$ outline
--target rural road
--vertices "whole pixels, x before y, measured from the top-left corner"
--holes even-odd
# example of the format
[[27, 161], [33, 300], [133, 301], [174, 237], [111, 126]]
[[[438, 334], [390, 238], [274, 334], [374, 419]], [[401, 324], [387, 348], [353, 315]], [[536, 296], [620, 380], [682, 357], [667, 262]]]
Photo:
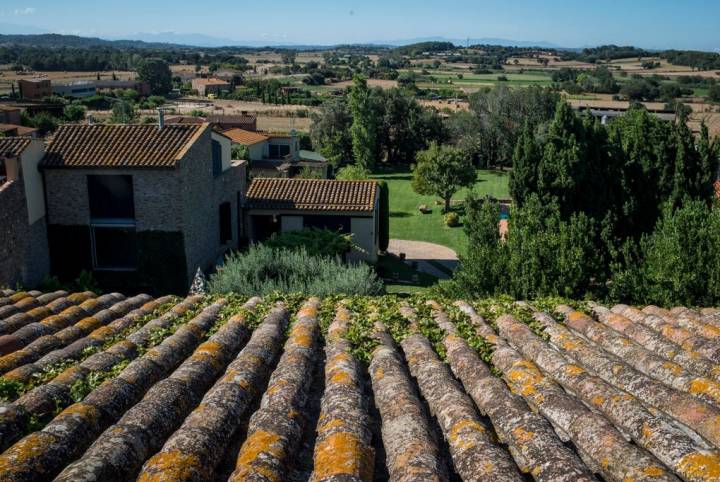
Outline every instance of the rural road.
[[444, 246], [427, 242], [391, 239], [389, 243], [388, 252], [399, 256], [400, 253], [405, 253], [407, 262], [417, 261], [418, 265], [418, 269], [423, 272], [441, 279], [446, 279], [451, 278], [449, 274], [430, 263], [432, 261], [439, 263], [447, 268], [447, 270], [455, 270], [458, 264], [458, 260], [457, 253], [453, 250]]

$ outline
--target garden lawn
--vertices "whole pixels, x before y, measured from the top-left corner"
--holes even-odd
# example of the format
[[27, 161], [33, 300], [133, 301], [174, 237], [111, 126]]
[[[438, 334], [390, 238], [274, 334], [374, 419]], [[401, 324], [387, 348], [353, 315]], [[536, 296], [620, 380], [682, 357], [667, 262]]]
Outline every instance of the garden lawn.
[[[394, 239], [415, 240], [435, 243], [449, 247], [461, 254], [466, 250], [467, 242], [462, 226], [451, 228], [446, 227], [443, 222], [442, 205], [434, 202], [440, 198], [419, 195], [412, 190], [411, 183], [411, 173], [407, 170], [377, 171], [373, 178], [385, 180], [388, 184], [390, 205], [390, 237]], [[508, 185], [509, 171], [485, 170], [479, 170], [477, 181], [473, 189], [480, 196], [489, 195], [496, 198], [509, 198], [509, 189]], [[463, 189], [454, 196], [452, 200], [463, 200], [467, 194], [469, 190]], [[428, 214], [419, 213], [418, 207], [423, 204], [432, 209], [432, 213]]]

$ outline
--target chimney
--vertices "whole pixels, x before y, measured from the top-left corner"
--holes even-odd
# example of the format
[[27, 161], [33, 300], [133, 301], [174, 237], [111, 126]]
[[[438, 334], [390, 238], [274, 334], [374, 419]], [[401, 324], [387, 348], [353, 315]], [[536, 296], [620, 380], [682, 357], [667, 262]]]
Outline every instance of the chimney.
[[158, 129], [161, 130], [164, 128], [165, 124], [164, 114], [164, 110], [160, 108], [157, 109], [158, 113]]
[[86, 116], [87, 120], [87, 124], [90, 125], [94, 125], [95, 122], [94, 118], [92, 114], [89, 114]]

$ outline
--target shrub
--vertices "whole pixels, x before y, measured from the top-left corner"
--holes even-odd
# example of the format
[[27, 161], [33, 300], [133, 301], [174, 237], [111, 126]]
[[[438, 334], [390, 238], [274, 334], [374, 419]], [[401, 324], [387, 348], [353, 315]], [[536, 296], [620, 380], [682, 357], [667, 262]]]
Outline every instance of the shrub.
[[351, 164], [343, 167], [337, 170], [335, 177], [339, 180], [365, 180], [369, 178], [370, 172], [365, 168], [355, 164]]
[[340, 256], [346, 253], [353, 247], [351, 235], [346, 235], [325, 229], [310, 228], [301, 230], [287, 232], [275, 235], [264, 244], [270, 247], [277, 249], [296, 249], [303, 248], [312, 256], [327, 256], [331, 257]]
[[383, 284], [371, 267], [364, 264], [345, 264], [338, 258], [311, 256], [305, 249], [293, 250], [275, 249], [265, 245], [258, 245], [250, 248], [249, 252], [232, 254], [226, 258], [226, 264], [222, 270], [212, 276], [210, 282], [210, 290], [215, 293], [225, 293], [234, 292], [246, 296], [265, 295], [277, 292], [290, 293], [303, 293], [307, 295], [326, 296], [334, 294], [357, 295], [375, 295], [383, 292]]
[[458, 214], [454, 212], [449, 212], [444, 215], [444, 222], [447, 227], [455, 227], [459, 226], [460, 222], [460, 219]]

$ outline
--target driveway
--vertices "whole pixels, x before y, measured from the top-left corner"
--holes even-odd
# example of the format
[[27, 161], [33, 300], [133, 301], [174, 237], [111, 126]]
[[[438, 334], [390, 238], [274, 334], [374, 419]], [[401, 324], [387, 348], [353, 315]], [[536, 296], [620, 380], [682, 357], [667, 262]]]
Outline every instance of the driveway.
[[[391, 239], [389, 243], [388, 252], [398, 256], [404, 252], [407, 263], [417, 262], [418, 270], [436, 277], [440, 279], [448, 279], [452, 276], [448, 273], [456, 270], [458, 263], [457, 253], [453, 250], [444, 246], [432, 243], [417, 241]], [[437, 267], [435, 264], [439, 264], [445, 268], [444, 270]]]

